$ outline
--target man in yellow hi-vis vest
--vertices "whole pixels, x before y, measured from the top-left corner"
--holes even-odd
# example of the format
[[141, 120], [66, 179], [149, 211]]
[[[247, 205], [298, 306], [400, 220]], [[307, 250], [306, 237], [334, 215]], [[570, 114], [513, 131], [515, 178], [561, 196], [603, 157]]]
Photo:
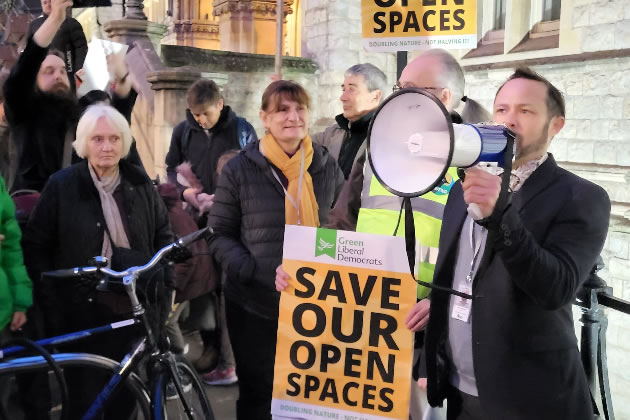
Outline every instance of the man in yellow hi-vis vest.
[[[327, 227], [336, 229], [388, 235], [393, 235], [397, 225], [402, 199], [389, 193], [379, 182], [373, 174], [365, 154], [356, 160], [333, 209], [329, 214]], [[434, 49], [424, 52], [409, 63], [403, 70], [394, 90], [410, 87], [423, 88], [435, 95], [450, 113], [453, 123], [489, 121], [490, 115], [478, 103], [464, 96], [464, 87], [465, 81], [463, 71], [453, 56], [443, 50]], [[416, 264], [417, 270], [416, 274], [417, 278], [426, 282], [432, 282], [434, 266], [436, 262], [443, 211], [451, 186], [458, 180], [455, 168], [450, 168], [445, 177], [443, 184], [423, 196], [412, 199], [416, 237], [420, 252]], [[430, 293], [427, 288], [419, 286], [418, 291], [419, 301], [407, 316], [407, 327], [414, 332], [422, 331], [428, 320], [430, 303], [428, 299], [423, 299]], [[412, 420], [421, 419], [423, 409], [429, 408], [425, 398], [412, 394], [410, 413]], [[288, 277], [280, 265], [277, 271], [276, 288], [280, 291], [288, 286]], [[461, 103], [465, 102], [462, 117], [454, 111]], [[401, 222], [395, 234], [404, 236], [404, 223]], [[421, 347], [423, 339], [416, 338], [416, 348]], [[418, 389], [414, 381], [412, 391]]]
[[[371, 166], [365, 163], [367, 157], [363, 156], [355, 164], [334, 208], [329, 215], [329, 226], [334, 228], [369, 233], [393, 235], [398, 222], [402, 199], [389, 193], [373, 175]], [[430, 50], [417, 57], [405, 67], [394, 89], [410, 87], [424, 88], [436, 96], [450, 113], [453, 123], [489, 121], [490, 115], [479, 104], [464, 96], [464, 74], [456, 60], [444, 50]], [[443, 210], [451, 187], [457, 180], [456, 168], [449, 168], [443, 183], [427, 194], [412, 199], [412, 204], [417, 245], [416, 278], [425, 282], [432, 282], [434, 269], [437, 257]], [[428, 321], [430, 301], [424, 298], [428, 296], [430, 289], [418, 285], [418, 302], [407, 316], [407, 327], [414, 332], [422, 331]], [[410, 415], [413, 420], [420, 419], [424, 411], [430, 409], [425, 397], [418, 394], [414, 381], [410, 411]], [[418, 359], [424, 336], [416, 334], [416, 350], [414, 360]], [[404, 236], [404, 218], [396, 231], [397, 235]], [[459, 107], [462, 101], [466, 102], [461, 116], [453, 110]]]
[[[328, 226], [332, 228], [378, 234], [393, 235], [397, 225], [402, 199], [393, 195], [386, 190], [373, 175], [370, 165], [365, 165], [366, 157], [362, 156], [355, 164], [333, 210], [329, 215]], [[453, 123], [488, 121], [489, 115], [480, 105], [464, 96], [464, 77], [462, 69], [454, 58], [444, 50], [430, 50], [418, 56], [405, 67], [394, 90], [406, 87], [424, 88], [436, 96], [451, 114]], [[443, 209], [451, 187], [457, 180], [456, 168], [450, 168], [446, 175], [443, 184], [423, 196], [412, 199], [416, 236], [419, 247], [416, 276], [420, 280], [431, 283], [437, 255]], [[409, 317], [408, 327], [416, 331], [425, 326], [428, 313], [428, 301], [416, 306]], [[422, 299], [428, 295], [429, 289], [419, 286], [417, 298]], [[463, 100], [466, 104], [461, 116], [454, 111]], [[400, 223], [396, 234], [404, 237], [404, 223]]]

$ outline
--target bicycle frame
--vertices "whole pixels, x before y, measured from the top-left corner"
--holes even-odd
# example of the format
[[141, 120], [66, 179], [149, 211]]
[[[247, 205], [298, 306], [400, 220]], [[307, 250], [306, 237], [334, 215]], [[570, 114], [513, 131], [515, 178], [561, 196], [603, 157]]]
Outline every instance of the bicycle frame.
[[[35, 342], [43, 347], [47, 347], [79, 341], [95, 335], [121, 328], [129, 327], [141, 323], [136, 319], [132, 318], [102, 326], [93, 328], [70, 333], [58, 336], [42, 339]], [[26, 350], [21, 346], [12, 346], [4, 349], [0, 349], [0, 360], [9, 356], [20, 353]]]
[[[136, 343], [120, 363], [103, 358], [117, 365], [113, 375], [105, 386], [99, 393], [82, 418], [86, 420], [90, 420], [100, 413], [111, 396], [125, 380], [131, 376], [135, 368], [147, 357], [155, 358], [156, 365], [165, 367], [180, 397], [184, 395], [183, 388], [178, 375], [174, 368], [172, 354], [168, 349], [168, 340], [162, 340], [162, 334], [158, 336], [161, 340], [156, 341], [148, 316], [136, 293], [136, 282], [141, 273], [154, 267], [166, 255], [175, 249], [181, 249], [210, 232], [208, 227], [182, 238], [158, 251], [147, 264], [139, 267], [132, 267], [122, 272], [117, 272], [106, 267], [107, 261], [101, 257], [96, 257], [96, 267], [77, 268], [53, 271], [45, 274], [54, 277], [77, 277], [88, 274], [108, 275], [114, 278], [122, 278], [124, 287], [131, 302], [133, 318], [103, 326], [36, 341], [41, 345], [47, 347], [59, 344], [80, 341], [93, 335], [120, 328], [127, 328], [141, 323], [146, 333]], [[25, 350], [22, 346], [16, 346], [0, 350], [0, 360], [9, 355], [18, 353]], [[20, 358], [9, 363], [14, 367], [21, 363], [25, 365], [34, 364], [37, 358]], [[187, 413], [192, 413], [189, 405], [185, 398], [181, 398]], [[94, 355], [79, 353], [81, 358], [99, 357]], [[2, 367], [7, 363], [0, 363], [0, 372], [12, 369]], [[153, 404], [160, 404], [159, 400]]]
[[[62, 365], [69, 365], [71, 361], [78, 362], [85, 360], [104, 360], [110, 369], [114, 371], [112, 376], [107, 384], [100, 392], [88, 410], [82, 418], [88, 420], [95, 418], [101, 411], [110, 397], [126, 379], [130, 376], [146, 355], [145, 351], [148, 337], [144, 337], [136, 342], [132, 349], [123, 359], [120, 363], [101, 356], [84, 353], [63, 353], [52, 356], [57, 361], [63, 361]], [[75, 332], [59, 336], [38, 340], [37, 343], [45, 347], [50, 347], [56, 345], [82, 341], [89, 337], [117, 329], [131, 327], [145, 322], [134, 318], [99, 327]], [[4, 371], [18, 372], [22, 370], [29, 370], [29, 366], [33, 367], [38, 364], [42, 367], [47, 364], [41, 357], [24, 357], [0, 364], [0, 374]], [[0, 360], [26, 350], [20, 346], [14, 346], [4, 349], [0, 349]], [[133, 374], [137, 380], [132, 380], [136, 385], [140, 380], [137, 375]], [[147, 333], [150, 329], [149, 325], [145, 325]], [[149, 403], [150, 399], [146, 393]], [[142, 388], [146, 391], [146, 386]]]
[[[85, 353], [61, 353], [52, 355], [53, 359], [61, 368], [72, 367], [84, 367], [94, 369], [101, 369], [115, 374], [116, 370], [119, 366], [119, 363], [105, 357], [97, 355]], [[33, 357], [24, 357], [0, 363], [0, 376], [4, 373], [10, 373], [15, 374], [36, 372], [44, 368], [48, 367], [48, 363], [40, 356]], [[151, 401], [150, 392], [138, 375], [132, 372], [126, 379], [129, 389], [133, 394], [140, 405], [140, 409], [146, 419], [150, 418], [151, 406]]]

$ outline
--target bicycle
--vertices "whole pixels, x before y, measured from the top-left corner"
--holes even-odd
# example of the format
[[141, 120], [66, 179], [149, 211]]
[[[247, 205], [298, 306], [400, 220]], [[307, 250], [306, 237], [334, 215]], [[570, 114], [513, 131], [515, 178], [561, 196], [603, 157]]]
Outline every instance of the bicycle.
[[[161, 249], [143, 266], [129, 268], [121, 273], [106, 267], [108, 261], [102, 257], [94, 257], [94, 266], [51, 271], [43, 274], [52, 277], [66, 278], [70, 277], [89, 278], [97, 277], [99, 287], [107, 287], [108, 278], [121, 279], [132, 306], [133, 318], [103, 326], [36, 341], [35, 344], [26, 343], [0, 349], [0, 376], [39, 371], [52, 364], [61, 386], [63, 399], [64, 380], [59, 375], [59, 368], [86, 367], [113, 373], [107, 384], [100, 392], [82, 418], [88, 420], [98, 416], [112, 396], [123, 384], [134, 396], [144, 419], [156, 420], [178, 418], [215, 420], [203, 386], [194, 370], [185, 360], [177, 358], [169, 349], [168, 339], [164, 332], [164, 325], [157, 325], [157, 331], [153, 331], [149, 317], [136, 292], [136, 283], [141, 273], [152, 269], [164, 258], [174, 261], [191, 256], [186, 246], [198, 239], [204, 238], [211, 233], [210, 227], [192, 233]], [[120, 363], [98, 355], [86, 353], [60, 353], [51, 355], [40, 347], [50, 347], [64, 343], [81, 341], [90, 336], [115, 329], [137, 326], [142, 326], [143, 333]], [[42, 356], [16, 358], [5, 362], [1, 360], [25, 352], [26, 347], [39, 348]], [[146, 366], [148, 374], [146, 384], [137, 372], [138, 366]], [[178, 398], [167, 399], [167, 387], [172, 383]], [[66, 413], [64, 400], [62, 406], [62, 419]]]

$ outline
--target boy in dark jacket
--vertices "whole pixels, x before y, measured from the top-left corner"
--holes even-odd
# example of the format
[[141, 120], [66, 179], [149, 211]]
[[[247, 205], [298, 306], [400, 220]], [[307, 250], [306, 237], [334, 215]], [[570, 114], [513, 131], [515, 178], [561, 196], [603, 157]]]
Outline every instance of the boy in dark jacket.
[[[186, 120], [177, 125], [173, 132], [169, 151], [166, 157], [167, 175], [170, 182], [176, 184], [181, 192], [184, 200], [196, 209], [207, 208], [211, 205], [217, 181], [216, 169], [218, 159], [222, 154], [231, 149], [241, 149], [247, 144], [258, 139], [250, 123], [243, 118], [236, 115], [229, 106], [224, 105], [224, 100], [216, 83], [210, 80], [200, 79], [189, 88], [187, 95], [188, 108], [186, 112]], [[181, 185], [178, 181], [176, 167], [187, 161], [191, 163], [192, 170], [203, 186], [199, 188]]]

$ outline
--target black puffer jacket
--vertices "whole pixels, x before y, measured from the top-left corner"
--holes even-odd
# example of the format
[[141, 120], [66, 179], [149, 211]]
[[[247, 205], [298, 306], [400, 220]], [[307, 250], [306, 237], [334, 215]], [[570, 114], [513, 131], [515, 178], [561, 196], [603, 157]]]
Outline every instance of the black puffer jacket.
[[[75, 290], [59, 281], [39, 280], [42, 271], [87, 265], [90, 258], [101, 254], [104, 235], [103, 214], [100, 199], [89, 172], [87, 161], [82, 161], [51, 176], [31, 216], [23, 234], [23, 248], [26, 266], [34, 283], [35, 293], [47, 316], [57, 320], [50, 320], [52, 329], [77, 327], [81, 328], [85, 325], [78, 325], [79, 320], [73, 319], [67, 303], [73, 301]], [[122, 180], [114, 196], [121, 194], [124, 211], [121, 212], [130, 247], [150, 257], [159, 249], [172, 241], [173, 237], [166, 208], [148, 177], [136, 166], [122, 160], [119, 164]]]
[[[210, 251], [227, 275], [225, 290], [226, 297], [251, 312], [269, 319], [277, 318], [279, 294], [275, 289], [275, 270], [282, 261], [285, 220], [285, 196], [281, 186], [272, 174], [270, 163], [259, 151], [259, 142], [254, 142], [226, 165], [219, 180], [215, 195], [214, 204], [210, 211], [209, 222], [215, 233], [210, 241]], [[308, 171], [312, 178], [315, 196], [319, 207], [320, 225], [326, 222], [328, 213], [344, 181], [344, 177], [335, 160], [322, 145], [313, 144], [314, 156]]]

